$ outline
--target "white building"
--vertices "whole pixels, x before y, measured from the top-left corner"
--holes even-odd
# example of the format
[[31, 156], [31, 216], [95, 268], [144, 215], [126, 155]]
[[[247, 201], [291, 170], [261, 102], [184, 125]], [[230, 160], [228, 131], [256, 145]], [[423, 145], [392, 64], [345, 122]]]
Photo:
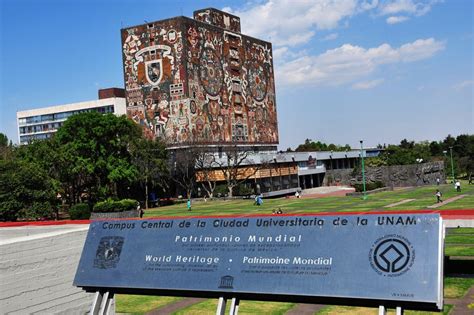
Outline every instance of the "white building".
[[118, 116], [126, 115], [126, 102], [123, 89], [110, 88], [112, 89], [99, 90], [99, 99], [97, 100], [47, 107], [17, 112], [18, 142], [20, 145], [27, 144], [34, 139], [46, 139], [51, 137], [62, 125], [67, 118], [75, 114], [85, 112], [96, 111], [102, 113], [113, 113]]

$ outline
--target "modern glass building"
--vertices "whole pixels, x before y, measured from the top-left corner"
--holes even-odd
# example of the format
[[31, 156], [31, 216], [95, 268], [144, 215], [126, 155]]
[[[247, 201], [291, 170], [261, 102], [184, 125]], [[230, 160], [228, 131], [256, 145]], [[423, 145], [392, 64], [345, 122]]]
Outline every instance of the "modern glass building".
[[81, 102], [41, 108], [17, 112], [18, 142], [21, 145], [27, 144], [34, 139], [46, 139], [51, 137], [62, 125], [70, 116], [84, 112], [96, 111], [104, 114], [108, 113], [112, 113], [118, 116], [126, 114], [126, 104], [123, 89], [112, 88], [108, 89], [99, 90], [99, 100]]

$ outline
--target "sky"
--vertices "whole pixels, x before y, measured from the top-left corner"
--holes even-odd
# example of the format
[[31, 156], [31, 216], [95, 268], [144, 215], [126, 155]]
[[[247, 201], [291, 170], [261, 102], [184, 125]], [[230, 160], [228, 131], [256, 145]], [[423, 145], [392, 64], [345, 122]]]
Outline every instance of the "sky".
[[464, 0], [258, 0], [254, 1], [154, 0], [0, 0], [0, 131], [17, 143], [16, 111], [97, 99], [97, 89], [124, 86], [121, 51], [120, 28], [182, 15], [192, 17], [193, 10], [214, 7], [240, 16], [244, 34], [272, 42], [274, 60], [280, 149], [294, 148], [308, 139], [358, 148], [362, 139], [365, 147], [380, 144], [397, 144], [403, 139], [418, 141], [440, 141], [448, 135], [474, 134], [474, 1]]

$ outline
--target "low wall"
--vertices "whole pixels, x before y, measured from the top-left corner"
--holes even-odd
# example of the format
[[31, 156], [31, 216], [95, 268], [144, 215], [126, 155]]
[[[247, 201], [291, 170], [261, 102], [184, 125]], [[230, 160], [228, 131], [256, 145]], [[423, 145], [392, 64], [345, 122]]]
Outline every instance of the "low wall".
[[129, 218], [136, 218], [140, 217], [140, 214], [138, 210], [130, 210], [132, 211], [114, 212], [100, 213], [96, 212], [92, 212], [90, 218], [91, 220], [96, 219], [108, 219]]
[[85, 240], [87, 230], [64, 233], [60, 235], [39, 238], [0, 245], [0, 314], [85, 314], [89, 310], [93, 296], [72, 285], [73, 280]]
[[[365, 170], [366, 183], [380, 181], [387, 187], [402, 187], [428, 185], [435, 185], [438, 177], [441, 183], [445, 182], [444, 161], [438, 161], [436, 162], [432, 162], [419, 164], [373, 167], [367, 167]], [[327, 170], [323, 185], [349, 185], [358, 183], [362, 183], [362, 175], [360, 170], [356, 175], [352, 169], [342, 169], [338, 170]]]

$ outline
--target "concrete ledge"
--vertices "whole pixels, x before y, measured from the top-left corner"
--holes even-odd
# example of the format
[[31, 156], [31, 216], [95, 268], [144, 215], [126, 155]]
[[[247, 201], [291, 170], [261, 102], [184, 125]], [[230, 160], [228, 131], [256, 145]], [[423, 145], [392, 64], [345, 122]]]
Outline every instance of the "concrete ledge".
[[86, 314], [92, 301], [92, 295], [72, 285], [88, 229], [88, 225], [74, 226], [57, 225], [59, 226], [30, 226], [6, 228], [0, 229], [0, 234], [3, 238], [0, 247], [0, 300], [1, 314]]
[[136, 218], [140, 217], [140, 214], [138, 210], [130, 210], [132, 211], [114, 212], [101, 213], [99, 212], [92, 212], [91, 215], [90, 219], [92, 220], [97, 219], [108, 219], [129, 218]]

